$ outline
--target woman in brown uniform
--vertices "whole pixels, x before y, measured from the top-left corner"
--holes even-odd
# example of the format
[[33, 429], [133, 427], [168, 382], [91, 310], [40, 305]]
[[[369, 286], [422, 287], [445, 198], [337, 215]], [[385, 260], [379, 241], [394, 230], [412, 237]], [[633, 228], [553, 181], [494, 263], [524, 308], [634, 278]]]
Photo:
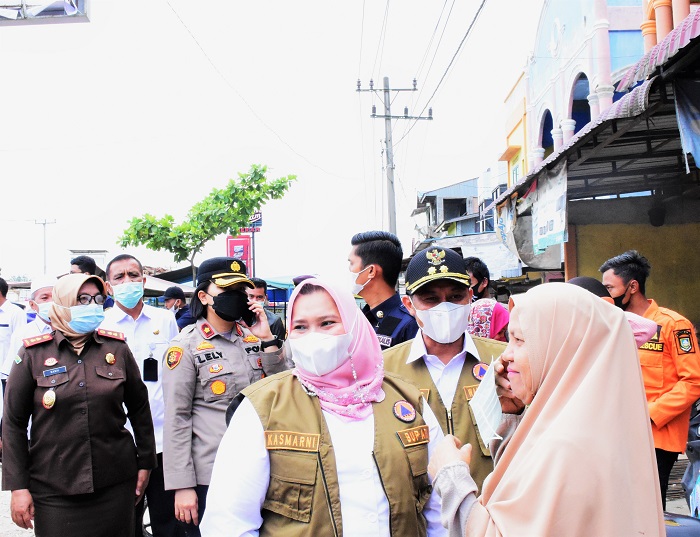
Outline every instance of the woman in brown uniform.
[[[120, 333], [96, 330], [104, 316], [102, 307], [105, 297], [105, 284], [99, 277], [82, 274], [72, 274], [59, 279], [54, 288], [51, 316], [54, 333], [25, 340], [8, 378], [3, 420], [4, 457], [1, 488], [12, 491], [11, 512], [13, 521], [22, 528], [34, 528], [38, 537], [87, 535], [117, 537], [133, 535], [134, 504], [146, 487], [151, 468], [156, 464], [155, 443], [147, 390], [141, 379], [139, 368]], [[127, 412], [134, 430], [135, 440], [125, 428]], [[27, 441], [27, 428], [31, 417], [30, 442]]]

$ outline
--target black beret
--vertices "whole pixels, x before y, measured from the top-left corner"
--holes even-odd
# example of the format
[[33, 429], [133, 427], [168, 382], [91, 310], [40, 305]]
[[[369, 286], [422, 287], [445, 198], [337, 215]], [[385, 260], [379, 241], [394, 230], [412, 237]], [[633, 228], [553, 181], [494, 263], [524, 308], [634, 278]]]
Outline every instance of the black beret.
[[440, 279], [451, 279], [469, 287], [471, 282], [462, 256], [452, 249], [432, 246], [424, 251], [418, 253], [412, 258], [407, 267], [405, 281], [406, 293], [410, 295], [427, 283]]
[[255, 287], [251, 280], [247, 276], [244, 261], [230, 257], [215, 257], [202, 262], [198, 270], [197, 277], [197, 285], [207, 281], [211, 281], [216, 285], [220, 287], [227, 287], [242, 282], [246, 283], [251, 288]]

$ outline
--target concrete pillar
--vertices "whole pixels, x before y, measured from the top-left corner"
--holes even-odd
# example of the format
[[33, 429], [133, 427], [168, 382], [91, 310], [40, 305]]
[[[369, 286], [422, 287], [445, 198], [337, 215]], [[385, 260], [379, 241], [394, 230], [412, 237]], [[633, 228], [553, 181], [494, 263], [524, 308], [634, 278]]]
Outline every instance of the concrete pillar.
[[608, 109], [612, 105], [613, 101], [614, 90], [614, 86], [610, 85], [598, 85], [596, 89], [596, 93], [598, 96], [598, 106], [599, 114], [601, 114]]
[[555, 152], [561, 148], [563, 144], [563, 133], [561, 128], [553, 128], [551, 132], [553, 140], [553, 148]]
[[533, 164], [532, 168], [539, 166], [542, 162], [544, 158], [544, 154], [545, 152], [544, 148], [540, 147], [535, 147], [537, 148], [533, 148], [531, 152], [533, 160]]
[[690, 14], [690, 0], [672, 0], [673, 22], [674, 28], [678, 27], [683, 20]]
[[653, 6], [655, 13], [656, 25], [657, 41], [660, 42], [673, 30], [672, 0], [654, 0]]
[[[594, 71], [592, 79], [598, 87], [605, 87], [612, 86], [612, 68], [609, 29], [610, 24], [608, 19], [607, 0], [594, 0], [594, 19], [593, 23], [594, 35], [593, 39], [594, 55]], [[601, 96], [598, 90], [599, 100], [599, 113], [609, 106], [606, 99], [605, 93], [602, 101]]]
[[589, 106], [591, 115], [591, 120], [596, 119], [600, 114], [599, 106], [598, 101], [598, 96], [595, 92], [590, 94], [589, 94], [587, 98], [589, 102]]
[[652, 19], [653, 20], [646, 20], [640, 25], [643, 38], [644, 46], [644, 50], [645, 54], [649, 52], [657, 43], [656, 26], [656, 21]]
[[561, 129], [563, 133], [563, 143], [567, 144], [572, 137], [574, 133], [576, 125], [576, 121], [572, 119], [565, 119], [561, 121]]

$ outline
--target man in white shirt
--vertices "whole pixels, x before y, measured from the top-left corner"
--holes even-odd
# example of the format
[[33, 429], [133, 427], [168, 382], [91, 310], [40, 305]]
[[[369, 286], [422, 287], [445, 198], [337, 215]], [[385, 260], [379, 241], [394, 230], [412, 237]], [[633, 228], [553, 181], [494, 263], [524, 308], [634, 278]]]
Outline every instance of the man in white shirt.
[[[6, 299], [9, 288], [7, 281], [0, 277], [0, 377], [2, 385], [2, 393], [4, 394], [5, 382], [9, 374], [15, 355], [10, 353], [10, 347], [12, 334], [28, 323], [25, 312], [18, 306]], [[2, 416], [3, 406], [3, 397], [0, 397], [0, 417]], [[2, 442], [0, 437], [0, 454], [2, 449]]]
[[419, 331], [415, 338], [383, 351], [385, 368], [411, 381], [420, 389], [438, 420], [445, 434], [452, 434], [465, 444], [470, 443], [474, 449], [470, 469], [475, 481], [480, 489], [485, 477], [494, 469], [488, 447], [481, 437], [468, 405], [492, 360], [501, 355], [506, 346], [503, 342], [472, 336], [467, 331], [472, 294], [471, 281], [462, 256], [453, 250], [432, 246], [414, 255], [407, 268], [405, 282], [407, 295], [402, 298], [404, 305], [417, 320]]
[[56, 278], [44, 275], [32, 278], [30, 290], [29, 307], [36, 313], [35, 320], [25, 324], [12, 334], [10, 349], [10, 356], [16, 356], [23, 345], [23, 341], [28, 338], [40, 337], [46, 334], [50, 334], [53, 330], [50, 323], [48, 312], [53, 302], [52, 292], [56, 281]]
[[[153, 535], [157, 537], [176, 535], [176, 522], [173, 509], [174, 499], [174, 491], [164, 491], [162, 463], [164, 406], [162, 388], [162, 359], [171, 339], [178, 335], [178, 328], [174, 316], [170, 311], [148, 305], [143, 302], [145, 278], [142, 266], [138, 259], [128, 254], [121, 254], [110, 261], [106, 268], [107, 290], [115, 301], [115, 306], [105, 313], [105, 319], [99, 328], [123, 333], [127, 343], [141, 370], [142, 378], [148, 389], [157, 447], [158, 459], [158, 467], [152, 471], [146, 492]], [[144, 503], [139, 502], [136, 509], [136, 534], [141, 535]]]

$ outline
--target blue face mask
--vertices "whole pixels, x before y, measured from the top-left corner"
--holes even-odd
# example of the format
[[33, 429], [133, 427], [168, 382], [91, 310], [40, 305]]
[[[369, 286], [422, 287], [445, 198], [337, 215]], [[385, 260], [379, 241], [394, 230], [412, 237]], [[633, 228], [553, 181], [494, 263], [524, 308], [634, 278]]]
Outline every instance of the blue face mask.
[[144, 293], [143, 282], [130, 282], [118, 285], [112, 287], [114, 300], [122, 305], [127, 309], [131, 309], [135, 307], [143, 297]]
[[91, 304], [85, 305], [78, 305], [70, 307], [71, 319], [68, 323], [70, 329], [77, 333], [84, 334], [90, 333], [97, 329], [104, 319], [104, 312], [103, 305]]
[[46, 302], [37, 304], [38, 308], [37, 316], [47, 323], [51, 322], [50, 320], [49, 311], [54, 302]]

